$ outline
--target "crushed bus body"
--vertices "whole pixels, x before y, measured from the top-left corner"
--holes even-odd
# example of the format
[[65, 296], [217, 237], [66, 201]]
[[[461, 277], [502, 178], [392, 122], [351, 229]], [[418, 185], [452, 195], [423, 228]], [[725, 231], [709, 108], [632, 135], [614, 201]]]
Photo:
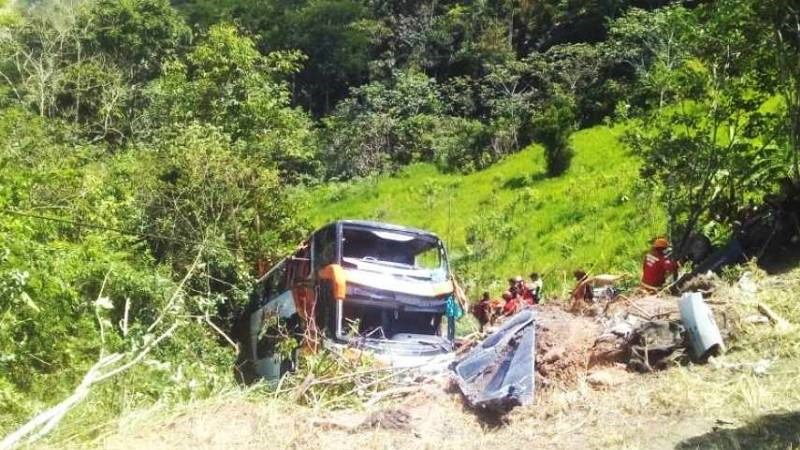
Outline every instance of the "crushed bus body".
[[444, 311], [448, 297], [454, 294], [455, 285], [450, 273], [445, 246], [435, 234], [422, 230], [376, 222], [342, 220], [329, 224], [313, 233], [295, 252], [275, 265], [259, 280], [258, 289], [247, 312], [247, 335], [239, 360], [249, 364], [258, 378], [277, 378], [292, 367], [294, 357], [279, 356], [276, 348], [279, 335], [288, 331], [302, 337], [304, 347], [315, 349], [322, 347], [333, 349], [356, 348], [370, 351], [378, 359], [399, 368], [418, 366], [430, 370], [443, 370], [453, 359], [453, 344], [442, 331]]

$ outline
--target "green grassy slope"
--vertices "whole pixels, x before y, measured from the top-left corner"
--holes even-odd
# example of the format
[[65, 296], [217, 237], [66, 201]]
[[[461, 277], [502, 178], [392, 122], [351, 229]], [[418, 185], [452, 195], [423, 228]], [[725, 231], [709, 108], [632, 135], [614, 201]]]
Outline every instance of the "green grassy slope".
[[[451, 259], [474, 296], [477, 289], [499, 290], [508, 276], [536, 271], [546, 273], [545, 282], [551, 293], [560, 291], [569, 273], [579, 267], [591, 272], [626, 272], [634, 274], [639, 270], [641, 257], [652, 237], [664, 232], [664, 214], [649, 196], [637, 189], [638, 161], [626, 153], [618, 140], [623, 127], [599, 126], [574, 133], [572, 140], [576, 155], [568, 172], [560, 178], [544, 178], [544, 162], [541, 147], [532, 146], [482, 171], [466, 175], [440, 173], [431, 164], [418, 164], [405, 168], [399, 174], [351, 183], [333, 183], [309, 193], [312, 222], [318, 226], [335, 219], [374, 219], [427, 229], [437, 233], [447, 242]], [[470, 229], [479, 240], [469, 240]]]

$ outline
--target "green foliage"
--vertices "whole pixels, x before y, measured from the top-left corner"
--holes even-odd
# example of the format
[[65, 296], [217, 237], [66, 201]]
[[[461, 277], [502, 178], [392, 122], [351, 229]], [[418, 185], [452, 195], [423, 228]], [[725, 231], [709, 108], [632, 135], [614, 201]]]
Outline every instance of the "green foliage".
[[197, 121], [218, 127], [231, 136], [245, 154], [258, 159], [258, 163], [277, 168], [290, 177], [315, 174], [315, 137], [310, 120], [306, 114], [290, 105], [290, 91], [285, 79], [299, 69], [303, 57], [298, 52], [278, 52], [263, 56], [250, 38], [241, 35], [233, 25], [221, 24], [211, 28], [182, 61], [174, 61], [167, 65], [164, 76], [154, 82], [149, 91], [149, 98], [152, 104], [148, 111], [150, 128], [155, 130], [187, 125]]
[[315, 227], [339, 218], [376, 219], [435, 231], [447, 243], [450, 258], [460, 278], [475, 297], [488, 288], [498, 294], [508, 276], [536, 271], [544, 274], [548, 295], [560, 294], [565, 281], [577, 266], [595, 273], [611, 272], [638, 273], [642, 256], [653, 236], [663, 233], [665, 222], [663, 210], [638, 180], [639, 160], [627, 152], [618, 140], [625, 128], [599, 126], [573, 133], [570, 142], [575, 151], [571, 169], [561, 177], [551, 178], [540, 176], [546, 169], [541, 147], [536, 144], [489, 167], [467, 174], [441, 173], [432, 164], [414, 164], [391, 176], [381, 176], [356, 182], [336, 183], [311, 189], [308, 195], [312, 220]]
[[575, 119], [570, 100], [561, 97], [553, 101], [544, 111], [541, 115], [534, 120], [532, 125], [534, 138], [543, 145], [545, 157], [547, 175], [552, 176], [560, 176], [569, 168], [574, 152], [569, 142], [569, 135], [575, 130]]
[[607, 46], [611, 58], [633, 69], [637, 79], [637, 92], [635, 97], [646, 104], [654, 103], [656, 107], [661, 108], [674, 99], [680, 86], [673, 74], [690, 56], [693, 49], [697, 44], [698, 36], [692, 32], [694, 27], [699, 26], [696, 16], [683, 6], [671, 5], [654, 11], [649, 11], [633, 8], [623, 16], [613, 22], [609, 30], [610, 40]]
[[729, 224], [737, 220], [739, 211], [747, 205], [760, 202], [763, 195], [771, 191], [779, 179], [786, 174], [786, 161], [773, 140], [775, 121], [774, 114], [762, 112], [760, 108], [767, 97], [755, 93], [749, 83], [719, 77], [717, 73], [697, 63], [690, 66], [683, 75], [690, 79], [681, 84], [699, 86], [680, 105], [669, 108], [640, 123], [632, 130], [627, 139], [632, 149], [645, 157], [642, 177], [654, 183], [669, 213], [672, 234], [680, 244], [687, 238], [689, 230], [695, 230], [710, 222]]
[[[673, 54], [672, 62], [653, 69], [659, 72], [659, 85], [669, 87], [670, 95], [677, 103], [644, 118], [633, 128], [627, 140], [631, 148], [646, 159], [641, 176], [652, 182], [668, 210], [671, 232], [679, 245], [694, 231], [711, 227], [727, 229], [739, 218], [739, 212], [748, 205], [761, 203], [763, 196], [774, 190], [779, 180], [792, 175], [794, 146], [791, 142], [791, 121], [786, 119], [788, 111], [768, 106], [772, 89], [764, 83], [764, 71], [783, 70], [767, 64], [760, 49], [769, 39], [765, 29], [740, 29], [741, 22], [752, 24], [760, 22], [755, 3], [739, 2], [735, 5], [717, 5], [702, 11], [704, 20], [697, 28], [687, 28], [687, 12], [671, 8], [655, 18], [657, 22], [651, 25], [662, 30], [652, 46], [655, 60]], [[695, 33], [710, 37], [696, 42], [688, 50], [697, 56], [687, 58], [687, 50], [680, 45], [694, 39]], [[732, 54], [730, 48], [740, 49], [740, 53]]]
[[497, 156], [492, 153], [488, 145], [490, 134], [488, 128], [479, 121], [457, 117], [441, 120], [439, 135], [435, 152], [435, 161], [438, 167], [446, 171], [453, 171], [469, 172], [486, 168], [496, 161]]
[[[672, 233], [699, 228], [724, 238], [739, 208], [769, 193], [780, 176], [799, 176], [800, 39], [797, 7], [789, 0], [702, 2], [692, 8], [624, 1], [421, 2], [180, 0], [174, 10], [167, 0], [90, 0], [83, 2], [0, 2], [0, 297], [0, 433], [71, 389], [101, 351], [127, 351], [144, 346], [165, 324], [152, 325], [169, 301], [168, 316], [178, 327], [174, 335], [122, 379], [103, 385], [75, 420], [95, 423], [122, 409], [160, 400], [169, 402], [202, 397], [229, 384], [233, 352], [220, 341], [209, 320], [226, 330], [250, 293], [255, 263], [284, 255], [309, 229], [303, 216], [309, 201], [315, 226], [334, 218], [373, 218], [433, 229], [448, 241], [455, 268], [475, 293], [514, 273], [543, 272], [550, 293], [558, 290], [573, 269], [637, 272], [640, 254], [652, 236], [663, 233], [666, 208]], [[339, 375], [339, 362], [307, 359], [311, 373]], [[576, 127], [597, 124], [616, 111], [625, 126]], [[195, 267], [178, 296], [170, 295], [189, 267]], [[362, 177], [367, 180], [324, 185], [322, 180]], [[347, 402], [354, 400], [347, 383], [337, 387]], [[617, 141], [624, 131], [627, 151]]]
[[[23, 419], [69, 393], [102, 352], [130, 352], [143, 347], [172, 323], [179, 328], [135, 369], [94, 389], [91, 404], [75, 417], [84, 424], [105, 420], [122, 409], [154, 402], [175, 402], [203, 397], [231, 384], [234, 351], [219, 344], [219, 337], [207, 320], [226, 330], [249, 296], [255, 262], [284, 254], [305, 232], [304, 222], [284, 193], [286, 179], [314, 173], [315, 138], [308, 115], [291, 107], [287, 78], [296, 72], [302, 59], [296, 52], [278, 52], [264, 56], [232, 27], [221, 24], [183, 54], [187, 28], [166, 2], [87, 2], [78, 10], [44, 8], [26, 11], [20, 21], [0, 30], [0, 71], [4, 84], [0, 124], [0, 294], [4, 300], [0, 309], [0, 435], [19, 424]], [[195, 270], [175, 296], [176, 283], [191, 265]]]
[[182, 18], [170, 5], [169, 0], [94, 0], [89, 2], [79, 17], [77, 26], [81, 29], [79, 37], [87, 49], [110, 56], [118, 67], [123, 67], [131, 71], [130, 79], [137, 82], [157, 74], [164, 59], [177, 53], [188, 42], [189, 30]]
[[[142, 149], [137, 152], [136, 176], [139, 180], [138, 199], [142, 205], [142, 229], [157, 238], [151, 238], [153, 253], [160, 259], [185, 265], [193, 259], [196, 248], [206, 243], [227, 249], [245, 259], [259, 257], [271, 260], [283, 255], [303, 236], [296, 232], [304, 229], [292, 211], [296, 205], [289, 204], [282, 191], [279, 173], [261, 164], [259, 156], [243, 154], [219, 129], [192, 123], [174, 136], [165, 136], [153, 152]], [[213, 255], [224, 256], [228, 251], [211, 251]]]
[[420, 160], [429, 161], [433, 159], [437, 137], [436, 126], [442, 111], [442, 105], [439, 94], [435, 88], [434, 81], [417, 72], [404, 72], [397, 74], [391, 85], [371, 83], [353, 91], [353, 97], [342, 102], [333, 114], [324, 121], [327, 133], [327, 146], [323, 150], [322, 156], [327, 162], [330, 175], [340, 177], [365, 176]]

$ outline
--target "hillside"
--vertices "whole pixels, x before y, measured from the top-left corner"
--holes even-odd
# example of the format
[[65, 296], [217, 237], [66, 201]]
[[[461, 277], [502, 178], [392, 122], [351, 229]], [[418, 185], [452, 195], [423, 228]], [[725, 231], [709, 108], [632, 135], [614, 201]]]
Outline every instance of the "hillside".
[[664, 213], [638, 186], [638, 160], [626, 152], [618, 140], [623, 127], [597, 126], [574, 133], [572, 140], [576, 155], [570, 170], [560, 178], [545, 178], [542, 150], [537, 146], [531, 146], [482, 171], [464, 175], [440, 173], [432, 164], [415, 164], [393, 175], [351, 183], [331, 184], [313, 191], [310, 196], [312, 221], [316, 227], [335, 219], [374, 219], [432, 230], [445, 240], [457, 270], [469, 280], [498, 289], [507, 276], [538, 271], [544, 273], [547, 286], [560, 286], [564, 276], [579, 267], [594, 272], [620, 271], [634, 273], [639, 270], [640, 255], [647, 249], [649, 240], [664, 231]]
[[[315, 292], [294, 264], [259, 283], [265, 263], [280, 261], [316, 227], [336, 218], [373, 219], [434, 230], [447, 242], [452, 269], [473, 300], [484, 289], [499, 294], [509, 276], [543, 273], [546, 310], [562, 314], [574, 269], [629, 275], [619, 286], [626, 302], [634, 297], [643, 255], [653, 237], [667, 233], [676, 244], [687, 231], [704, 234], [716, 245], [746, 227], [745, 256], [773, 256], [788, 272], [800, 237], [800, 15], [795, 3], [782, 0], [730, 0], [722, 2], [549, 0], [542, 2], [299, 0], [0, 0], [0, 450], [31, 447], [52, 434], [55, 449], [99, 440], [127, 418], [150, 410], [177, 411], [229, 392], [322, 413], [369, 402], [362, 386], [389, 391], [383, 369], [365, 372], [373, 358], [342, 358], [331, 352], [300, 353], [295, 371], [274, 389], [244, 390], [239, 384], [263, 358], [294, 356], [294, 349], [318, 348], [319, 327], [394, 341], [394, 333], [437, 335], [436, 302], [409, 308], [405, 296], [392, 295], [394, 317], [386, 305], [336, 303], [322, 277], [312, 277]], [[775, 378], [768, 395], [749, 378], [734, 387], [743, 402], [702, 398], [721, 413], [755, 399], [747, 417], [780, 408], [797, 399], [796, 373], [791, 383]], [[586, 383], [551, 389], [563, 396], [541, 426], [535, 414], [515, 423], [525, 444], [532, 429], [554, 429], [571, 435], [574, 416], [559, 419], [558, 410], [595, 411], [598, 425], [619, 408], [573, 408]], [[253, 314], [255, 303], [292, 304], [319, 317], [343, 309], [336, 322]], [[776, 309], [797, 324], [797, 273], [769, 288], [780, 301]], [[799, 367], [795, 336], [774, 334], [758, 348], [758, 360], [784, 348], [787, 362]], [[584, 330], [585, 316], [559, 320], [568, 332], [536, 337], [538, 343], [562, 343]], [[478, 438], [491, 426], [466, 413], [467, 443], [495, 444]], [[655, 391], [619, 391], [620, 404], [638, 406]], [[682, 425], [656, 413], [653, 428], [682, 432]], [[459, 322], [458, 334], [475, 344], [473, 316]], [[322, 434], [318, 446], [299, 439], [286, 447], [342, 447]], [[720, 371], [716, 387], [697, 383], [695, 391], [711, 394], [731, 378]], [[135, 433], [177, 434], [145, 423]], [[543, 344], [545, 364], [562, 361]], [[215, 434], [214, 424], [191, 418], [201, 428]], [[582, 350], [562, 352], [583, 365]], [[730, 282], [739, 270], [731, 267], [723, 276]], [[515, 443], [499, 431], [497, 443]], [[444, 421], [432, 425], [453, 435]], [[451, 348], [436, 343], [430, 353]], [[605, 327], [606, 316], [591, 318]], [[450, 399], [461, 416], [461, 402]]]
[[[188, 449], [339, 448], [448, 449], [459, 450], [492, 448], [603, 449], [795, 449], [800, 441], [797, 405], [800, 399], [798, 327], [783, 328], [762, 322], [735, 321], [735, 335], [728, 337], [729, 352], [707, 364], [677, 365], [656, 373], [638, 374], [611, 367], [582, 369], [575, 380], [564, 386], [538, 386], [534, 405], [516, 409], [501, 423], [488, 421], [489, 414], [477, 414], [464, 406], [460, 395], [446, 389], [446, 378], [426, 379], [414, 391], [374, 403], [362, 403], [343, 409], [327, 408], [328, 396], [302, 404], [263, 388], [229, 391], [171, 408], [162, 402], [149, 408], [124, 411], [119, 418], [90, 426], [73, 423], [63, 428], [41, 447], [49, 449]], [[800, 288], [800, 269], [780, 276], [769, 276], [753, 270], [740, 283], [715, 283], [714, 305], [725, 308], [733, 318], [755, 315], [757, 302], [767, 304], [793, 324], [800, 322], [799, 311], [786, 292]]]

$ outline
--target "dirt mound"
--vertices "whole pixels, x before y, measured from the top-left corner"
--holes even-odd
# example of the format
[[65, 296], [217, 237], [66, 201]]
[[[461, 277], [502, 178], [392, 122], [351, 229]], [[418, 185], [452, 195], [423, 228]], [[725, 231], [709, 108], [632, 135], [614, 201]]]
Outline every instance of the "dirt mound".
[[574, 382], [578, 375], [586, 372], [593, 346], [602, 329], [600, 325], [595, 319], [569, 313], [557, 305], [539, 305], [536, 323], [537, 328], [536, 341], [536, 371], [539, 378], [537, 381], [546, 386], [552, 383], [568, 384]]

